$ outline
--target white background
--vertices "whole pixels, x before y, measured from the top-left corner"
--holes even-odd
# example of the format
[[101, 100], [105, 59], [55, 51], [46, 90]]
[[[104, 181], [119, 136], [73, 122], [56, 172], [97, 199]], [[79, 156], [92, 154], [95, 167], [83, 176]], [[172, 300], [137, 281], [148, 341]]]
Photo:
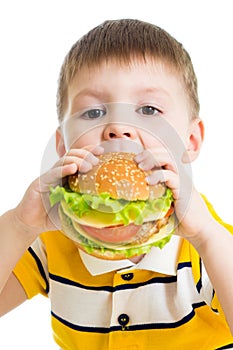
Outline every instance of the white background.
[[[199, 81], [199, 91], [201, 106], [201, 114], [206, 126], [206, 137], [201, 156], [193, 166], [194, 177], [196, 185], [200, 191], [206, 194], [224, 220], [232, 223], [232, 163], [233, 73], [233, 38], [232, 2], [227, 0], [215, 1], [144, 0], [139, 2], [123, 0], [111, 1], [73, 1], [69, 0], [59, 1], [42, 0], [38, 1], [9, 1], [1, 2], [0, 9], [0, 91], [1, 100], [0, 109], [1, 114], [0, 137], [1, 167], [1, 189], [0, 214], [16, 205], [31, 181], [39, 175], [41, 160], [46, 146], [53, 135], [57, 125], [55, 100], [58, 74], [64, 57], [74, 42], [94, 26], [107, 19], [127, 18], [138, 18], [161, 26], [182, 42], [191, 55]], [[38, 297], [22, 306], [0, 319], [0, 348], [5, 350], [12, 349], [44, 349], [48, 350], [57, 349], [51, 335], [49, 313], [49, 302], [42, 297]]]

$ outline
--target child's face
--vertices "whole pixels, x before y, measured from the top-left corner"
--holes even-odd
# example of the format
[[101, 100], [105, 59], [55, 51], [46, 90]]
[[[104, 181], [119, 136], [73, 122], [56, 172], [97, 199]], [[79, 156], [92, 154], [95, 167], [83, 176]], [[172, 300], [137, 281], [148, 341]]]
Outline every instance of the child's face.
[[200, 134], [202, 128], [200, 120], [196, 121], [191, 120], [190, 114], [191, 110], [186, 91], [179, 75], [164, 65], [149, 60], [145, 63], [136, 61], [129, 66], [118, 64], [112, 61], [106, 62], [97, 67], [81, 69], [73, 80], [68, 89], [68, 99], [65, 117], [62, 129], [63, 136], [61, 138], [64, 143], [66, 151], [70, 148], [80, 148], [90, 145], [96, 145], [108, 140], [120, 138], [128, 139], [140, 144], [146, 149], [156, 147], [159, 143], [159, 139], [156, 135], [156, 119], [163, 118], [175, 131], [184, 144], [185, 149], [198, 146], [194, 145], [193, 129]]

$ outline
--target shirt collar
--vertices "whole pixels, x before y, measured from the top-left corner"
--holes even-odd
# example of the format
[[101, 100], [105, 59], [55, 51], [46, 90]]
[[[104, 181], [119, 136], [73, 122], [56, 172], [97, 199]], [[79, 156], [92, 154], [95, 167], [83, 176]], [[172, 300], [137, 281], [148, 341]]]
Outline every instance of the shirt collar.
[[103, 274], [109, 272], [125, 269], [131, 268], [148, 270], [168, 275], [176, 275], [177, 264], [181, 241], [181, 237], [173, 235], [169, 243], [165, 245], [163, 249], [156, 247], [152, 247], [149, 253], [146, 254], [141, 261], [136, 264], [127, 259], [123, 260], [106, 260], [97, 258], [79, 250], [81, 258], [88, 271], [94, 276]]

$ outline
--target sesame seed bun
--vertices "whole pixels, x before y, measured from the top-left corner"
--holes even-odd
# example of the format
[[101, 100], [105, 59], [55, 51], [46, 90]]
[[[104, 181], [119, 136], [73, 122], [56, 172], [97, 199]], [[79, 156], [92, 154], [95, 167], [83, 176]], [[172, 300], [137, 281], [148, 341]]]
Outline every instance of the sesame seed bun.
[[123, 199], [132, 201], [137, 200], [146, 200], [150, 198], [153, 199], [161, 197], [165, 192], [166, 186], [163, 184], [158, 184], [154, 186], [149, 186], [146, 180], [147, 173], [140, 169], [134, 160], [135, 153], [117, 152], [115, 153], [110, 153], [104, 154], [99, 157], [99, 164], [86, 174], [77, 173], [77, 174], [69, 176], [68, 180], [70, 188], [75, 192], [87, 193], [93, 195], [98, 195], [105, 192], [109, 193], [113, 199]]

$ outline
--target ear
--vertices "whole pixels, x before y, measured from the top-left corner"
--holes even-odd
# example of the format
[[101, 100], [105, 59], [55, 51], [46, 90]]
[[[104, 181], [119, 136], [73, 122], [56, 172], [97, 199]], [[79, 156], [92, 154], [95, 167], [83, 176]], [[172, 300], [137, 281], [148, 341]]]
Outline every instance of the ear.
[[61, 129], [59, 126], [56, 131], [56, 150], [59, 157], [65, 156], [63, 155], [66, 153], [66, 149], [64, 140]]
[[204, 139], [204, 125], [202, 120], [198, 118], [196, 118], [191, 121], [188, 132], [188, 138], [187, 142], [186, 153], [183, 160], [185, 162], [191, 162], [195, 160], [198, 156]]

